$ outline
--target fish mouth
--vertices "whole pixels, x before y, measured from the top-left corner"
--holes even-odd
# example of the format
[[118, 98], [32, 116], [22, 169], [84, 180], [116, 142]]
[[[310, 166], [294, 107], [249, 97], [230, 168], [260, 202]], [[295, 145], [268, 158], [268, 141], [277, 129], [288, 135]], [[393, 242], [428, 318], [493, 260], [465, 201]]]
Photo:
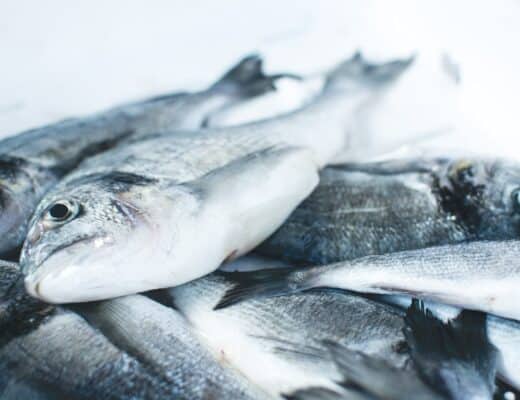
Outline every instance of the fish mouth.
[[[66, 260], [67, 255], [62, 256], [59, 252], [65, 249], [69, 250], [78, 247], [85, 247], [96, 240], [105, 238], [100, 235], [92, 235], [81, 238], [74, 241], [57, 246], [36, 264], [25, 261], [22, 267], [24, 271], [28, 271], [24, 281], [26, 290], [31, 296], [49, 303], [60, 303], [61, 301], [48, 297], [45, 293], [44, 288], [44, 284], [52, 281], [56, 281], [66, 275], [70, 275], [71, 271], [78, 269], [78, 259], [71, 262]], [[24, 257], [30, 259], [30, 255]]]

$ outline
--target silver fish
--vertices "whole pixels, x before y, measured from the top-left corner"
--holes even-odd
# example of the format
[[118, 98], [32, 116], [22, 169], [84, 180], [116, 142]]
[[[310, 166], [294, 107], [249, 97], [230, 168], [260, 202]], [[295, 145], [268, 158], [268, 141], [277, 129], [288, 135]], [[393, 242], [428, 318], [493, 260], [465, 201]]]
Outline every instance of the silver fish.
[[404, 327], [403, 314], [390, 307], [350, 294], [324, 290], [273, 298], [254, 299], [214, 312], [214, 307], [222, 296], [234, 284], [219, 272], [183, 285], [168, 290], [175, 308], [186, 317], [200, 338], [215, 355], [241, 372], [250, 380], [274, 396], [308, 387], [321, 386], [335, 391], [339, 388], [336, 383], [341, 377], [323, 342], [327, 340], [340, 343], [353, 350], [384, 359], [396, 367], [403, 368], [409, 360], [402, 331]]
[[236, 278], [239, 284], [223, 298], [218, 307], [223, 307], [249, 297], [274, 295], [286, 293], [292, 293], [316, 287], [326, 287], [339, 288], [365, 293], [388, 294], [405, 294], [424, 299], [453, 305], [458, 307], [482, 311], [504, 317], [519, 320], [520, 314], [519, 302], [520, 268], [518, 261], [520, 254], [520, 241], [511, 240], [507, 241], [479, 241], [391, 253], [386, 255], [368, 256], [349, 261], [304, 269], [278, 269], [240, 273]]
[[75, 302], [103, 299], [181, 284], [213, 271], [224, 261], [248, 252], [273, 232], [299, 203], [312, 192], [318, 181], [317, 170], [325, 164], [343, 147], [349, 145], [348, 123], [361, 105], [378, 94], [399, 76], [411, 63], [411, 59], [379, 65], [368, 64], [357, 55], [338, 66], [330, 73], [321, 96], [308, 106], [280, 117], [236, 127], [170, 134], [159, 134], [90, 158], [46, 195], [40, 203], [30, 224], [30, 230], [22, 251], [21, 264], [26, 276], [26, 287], [31, 294], [52, 303]]
[[[497, 369], [499, 378], [516, 388], [520, 390], [520, 322], [495, 316], [496, 315], [487, 315], [487, 331], [490, 341], [500, 352]], [[434, 313], [436, 317], [446, 320], [456, 318], [462, 310], [458, 308], [439, 303], [425, 302], [426, 307]], [[387, 303], [396, 305], [404, 309], [408, 308], [412, 302], [411, 298], [404, 296], [392, 296], [384, 295], [377, 298]]]
[[198, 129], [208, 114], [224, 106], [273, 89], [273, 82], [278, 76], [269, 77], [262, 73], [262, 60], [254, 55], [244, 59], [207, 90], [196, 93], [175, 93], [121, 106], [86, 117], [71, 119], [24, 132], [0, 141], [0, 234], [2, 238], [0, 242], [0, 255], [9, 254], [21, 245], [26, 234], [28, 221], [41, 197], [64, 175], [80, 163], [83, 159], [110, 148], [123, 141], [169, 129]]
[[259, 247], [259, 253], [296, 262], [315, 264], [326, 264], [374, 254], [381, 254], [473, 240], [501, 240], [518, 238], [520, 233], [520, 165], [511, 161], [471, 158], [447, 158], [443, 159], [414, 159], [340, 165], [327, 168], [320, 174], [320, 183], [316, 190], [297, 208], [275, 234]]

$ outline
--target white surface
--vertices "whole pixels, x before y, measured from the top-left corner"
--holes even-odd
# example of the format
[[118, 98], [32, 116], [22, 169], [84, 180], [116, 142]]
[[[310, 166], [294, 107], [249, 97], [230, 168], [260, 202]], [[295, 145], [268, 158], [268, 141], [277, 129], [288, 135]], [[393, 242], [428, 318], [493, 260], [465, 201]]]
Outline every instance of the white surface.
[[[378, 109], [377, 115], [359, 123], [367, 129], [387, 129], [390, 137], [415, 130], [438, 130], [451, 125], [454, 109], [461, 139], [444, 139], [445, 143], [516, 156], [520, 122], [516, 113], [520, 88], [520, 53], [517, 48], [520, 35], [520, 2], [513, 0], [481, 1], [469, 0], [425, 2], [409, 1], [360, 0], [294, 1], [194, 0], [189, 2], [164, 0], [142, 1], [102, 1], [74, 2], [63, 0], [34, 1], [26, 0], [0, 0], [0, 136], [12, 133], [62, 118], [100, 110], [114, 104], [176, 89], [201, 87], [212, 80], [238, 58], [252, 51], [261, 51], [266, 57], [270, 71], [286, 70], [303, 73], [316, 72], [360, 47], [368, 56], [379, 58], [406, 55], [416, 50], [419, 55], [416, 69]], [[445, 53], [461, 65], [462, 79], [458, 111], [453, 105], [453, 92], [442, 76], [441, 58]]]

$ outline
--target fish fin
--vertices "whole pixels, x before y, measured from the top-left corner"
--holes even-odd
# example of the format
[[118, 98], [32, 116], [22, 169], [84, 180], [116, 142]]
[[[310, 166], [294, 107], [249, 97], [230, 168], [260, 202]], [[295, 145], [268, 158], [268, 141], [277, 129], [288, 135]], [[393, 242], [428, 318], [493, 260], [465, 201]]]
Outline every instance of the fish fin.
[[301, 291], [306, 287], [300, 287], [292, 278], [296, 270], [292, 268], [274, 268], [261, 270], [244, 272], [226, 272], [222, 271], [218, 272], [231, 281], [235, 282], [234, 286], [227, 290], [223, 296], [214, 308], [214, 310], [225, 308], [248, 299], [263, 297], [272, 297], [285, 295]]
[[491, 396], [495, 389], [494, 384], [496, 372], [497, 356], [497, 350], [489, 341], [487, 333], [486, 315], [480, 312], [465, 310], [460, 313], [458, 317], [445, 323], [434, 316], [432, 312], [426, 308], [422, 302], [414, 299], [406, 314], [404, 332], [407, 342], [410, 347], [412, 358], [424, 380], [432, 386], [440, 389], [446, 394], [457, 393], [467, 387], [482, 391], [487, 395]]
[[384, 63], [370, 63], [362, 56], [360, 52], [356, 52], [351, 58], [344, 61], [327, 74], [326, 88], [332, 87], [347, 88], [351, 86], [381, 86], [395, 80], [413, 63], [415, 56], [413, 55], [405, 59], [395, 60]]
[[390, 400], [415, 399], [419, 399], [423, 398], [428, 399], [436, 398], [435, 394], [414, 374], [409, 371], [396, 368], [383, 359], [378, 358], [356, 351], [351, 350], [339, 343], [332, 341], [325, 341], [324, 344], [328, 349], [339, 371], [343, 378], [341, 385], [345, 388], [357, 388], [359, 392], [366, 393], [372, 395], [376, 398], [382, 398]]
[[318, 167], [311, 151], [305, 148], [272, 146], [252, 153], [231, 162], [186, 185], [190, 187], [193, 193], [197, 193], [201, 206], [200, 218], [210, 218], [209, 222], [201, 220], [197, 223], [217, 223], [215, 216], [218, 216], [220, 221], [227, 221], [218, 227], [221, 232], [221, 249], [227, 252], [220, 262], [225, 262], [251, 251], [276, 230], [287, 218], [290, 214], [316, 187], [319, 181]]
[[252, 54], [242, 59], [222, 76], [211, 88], [221, 88], [235, 90], [246, 97], [251, 97], [276, 90], [275, 82], [279, 79], [289, 77], [295, 79], [302, 79], [301, 77], [291, 74], [284, 74], [266, 75], [263, 69], [263, 59], [258, 54]]

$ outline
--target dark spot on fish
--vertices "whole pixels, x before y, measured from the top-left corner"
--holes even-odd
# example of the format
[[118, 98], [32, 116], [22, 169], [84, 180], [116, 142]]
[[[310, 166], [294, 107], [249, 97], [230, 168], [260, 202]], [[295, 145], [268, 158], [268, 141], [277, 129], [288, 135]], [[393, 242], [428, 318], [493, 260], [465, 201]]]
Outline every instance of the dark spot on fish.
[[8, 183], [14, 183], [17, 176], [27, 167], [29, 163], [25, 160], [21, 158], [17, 157], [13, 157], [8, 155], [2, 154], [0, 157], [0, 178], [4, 180]]
[[481, 226], [482, 217], [480, 212], [485, 187], [480, 177], [471, 164], [459, 164], [455, 165], [451, 171], [447, 171], [447, 177], [433, 176], [433, 192], [438, 197], [440, 209], [446, 214], [452, 216], [458, 225], [466, 231], [469, 235], [473, 236], [477, 235]]
[[398, 354], [407, 354], [410, 350], [409, 346], [406, 341], [407, 340], [401, 340], [396, 343], [395, 342], [392, 346], [393, 351]]

